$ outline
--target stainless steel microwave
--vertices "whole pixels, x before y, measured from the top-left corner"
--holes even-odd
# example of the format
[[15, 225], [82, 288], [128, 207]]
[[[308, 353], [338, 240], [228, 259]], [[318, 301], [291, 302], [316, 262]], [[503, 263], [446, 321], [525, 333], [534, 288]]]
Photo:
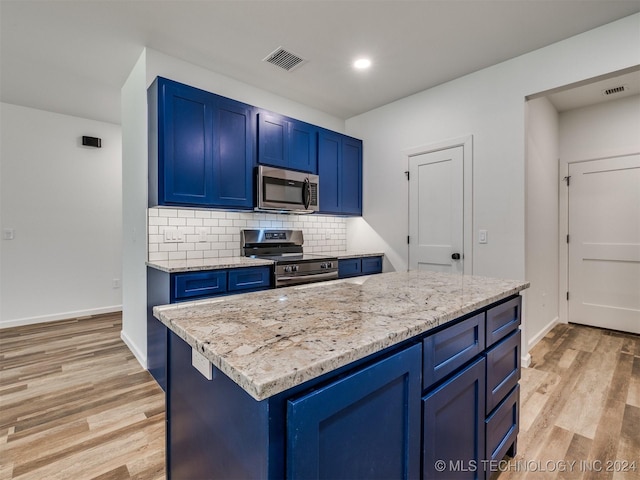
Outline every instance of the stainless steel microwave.
[[260, 211], [270, 211], [300, 213], [312, 213], [318, 209], [319, 201], [319, 175], [260, 165], [257, 169], [257, 204], [255, 210]]

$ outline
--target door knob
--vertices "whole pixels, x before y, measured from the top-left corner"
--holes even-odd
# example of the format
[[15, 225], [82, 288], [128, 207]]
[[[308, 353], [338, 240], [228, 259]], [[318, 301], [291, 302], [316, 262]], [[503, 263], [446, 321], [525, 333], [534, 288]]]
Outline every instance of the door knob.
[[456, 260], [460, 260], [461, 258], [461, 257], [460, 253], [454, 253], [451, 255], [451, 259]]

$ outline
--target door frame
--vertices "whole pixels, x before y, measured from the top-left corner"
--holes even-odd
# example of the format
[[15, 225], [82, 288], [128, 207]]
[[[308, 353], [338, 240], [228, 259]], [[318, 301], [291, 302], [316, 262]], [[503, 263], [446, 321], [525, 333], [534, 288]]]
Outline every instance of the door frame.
[[[461, 146], [463, 150], [463, 236], [464, 261], [463, 272], [467, 276], [473, 274], [473, 186], [473, 134], [461, 137], [455, 138], [431, 144], [409, 148], [402, 152], [406, 167], [406, 171], [409, 172], [409, 167], [410, 157], [426, 154]], [[410, 210], [410, 204], [409, 191], [407, 188], [407, 232], [409, 232]], [[409, 245], [407, 244], [406, 256], [407, 260], [407, 270], [409, 270]]]
[[567, 187], [565, 179], [569, 176], [569, 169], [571, 164], [581, 163], [598, 160], [602, 160], [640, 154], [640, 151], [632, 151], [624, 148], [622, 149], [616, 149], [586, 158], [576, 159], [564, 159], [560, 158], [559, 173], [559, 219], [558, 239], [559, 251], [558, 273], [559, 277], [558, 286], [559, 290], [558, 294], [559, 298], [558, 307], [558, 322], [568, 324], [568, 301], [565, 296], [569, 291], [569, 245], [566, 240], [569, 233], [569, 187]]

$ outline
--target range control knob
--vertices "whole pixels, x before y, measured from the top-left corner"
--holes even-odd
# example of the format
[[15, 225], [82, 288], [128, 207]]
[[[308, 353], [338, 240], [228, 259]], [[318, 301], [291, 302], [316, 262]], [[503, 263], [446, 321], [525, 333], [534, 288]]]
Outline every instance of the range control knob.
[[286, 273], [290, 273], [292, 271], [291, 266], [284, 266], [284, 272]]
[[294, 272], [298, 272], [299, 268], [298, 265], [293, 265], [291, 268], [292, 271]]

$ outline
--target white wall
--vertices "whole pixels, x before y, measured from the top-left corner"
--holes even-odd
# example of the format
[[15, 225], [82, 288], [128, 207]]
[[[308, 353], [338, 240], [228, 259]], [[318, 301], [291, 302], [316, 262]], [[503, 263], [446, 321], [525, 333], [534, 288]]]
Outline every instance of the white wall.
[[525, 292], [524, 313], [527, 320], [525, 327], [528, 348], [532, 348], [559, 320], [559, 292], [558, 209], [559, 127], [559, 114], [548, 99], [543, 97], [528, 102], [526, 106], [526, 156], [525, 241], [526, 245], [525, 274], [532, 286]]
[[[1, 274], [1, 288], [0, 327], [6, 327], [121, 310], [122, 289], [113, 287], [113, 279], [121, 280], [122, 231], [121, 200], [121, 128], [117, 125], [2, 103], [1, 108], [1, 140], [0, 153], [2, 173], [0, 190], [2, 229], [15, 229], [15, 239], [0, 242]], [[81, 146], [82, 135], [101, 137], [101, 149]]]
[[[560, 156], [559, 179], [568, 174], [568, 163], [636, 153], [640, 152], [640, 94], [586, 107], [562, 112], [559, 117], [559, 146]], [[560, 190], [559, 219], [560, 291], [569, 291], [567, 279], [567, 247], [563, 240], [568, 232], [567, 187]], [[559, 321], [567, 322], [567, 303], [560, 301]]]
[[145, 262], [147, 258], [146, 245], [147, 167], [147, 122], [146, 89], [158, 75], [256, 106], [264, 108], [337, 131], [344, 132], [345, 126], [344, 121], [320, 111], [305, 106], [181, 60], [150, 49], [145, 49], [122, 89], [123, 167], [123, 231], [124, 265], [123, 326], [122, 337], [142, 364], [146, 366], [146, 289]]
[[[387, 246], [385, 253], [398, 271], [407, 269], [408, 187], [404, 171], [408, 169], [402, 151], [413, 147], [434, 144], [450, 139], [474, 135], [473, 180], [474, 199], [473, 229], [474, 235], [473, 274], [520, 279], [526, 279], [525, 262], [525, 97], [534, 94], [640, 64], [640, 46], [637, 41], [640, 24], [640, 13], [414, 95], [348, 120], [346, 132], [364, 140], [364, 178], [363, 219], [378, 235], [380, 248]], [[476, 236], [479, 228], [489, 230], [489, 244], [478, 246]], [[348, 233], [348, 244], [358, 240]], [[533, 338], [537, 332], [526, 332], [528, 337]]]

